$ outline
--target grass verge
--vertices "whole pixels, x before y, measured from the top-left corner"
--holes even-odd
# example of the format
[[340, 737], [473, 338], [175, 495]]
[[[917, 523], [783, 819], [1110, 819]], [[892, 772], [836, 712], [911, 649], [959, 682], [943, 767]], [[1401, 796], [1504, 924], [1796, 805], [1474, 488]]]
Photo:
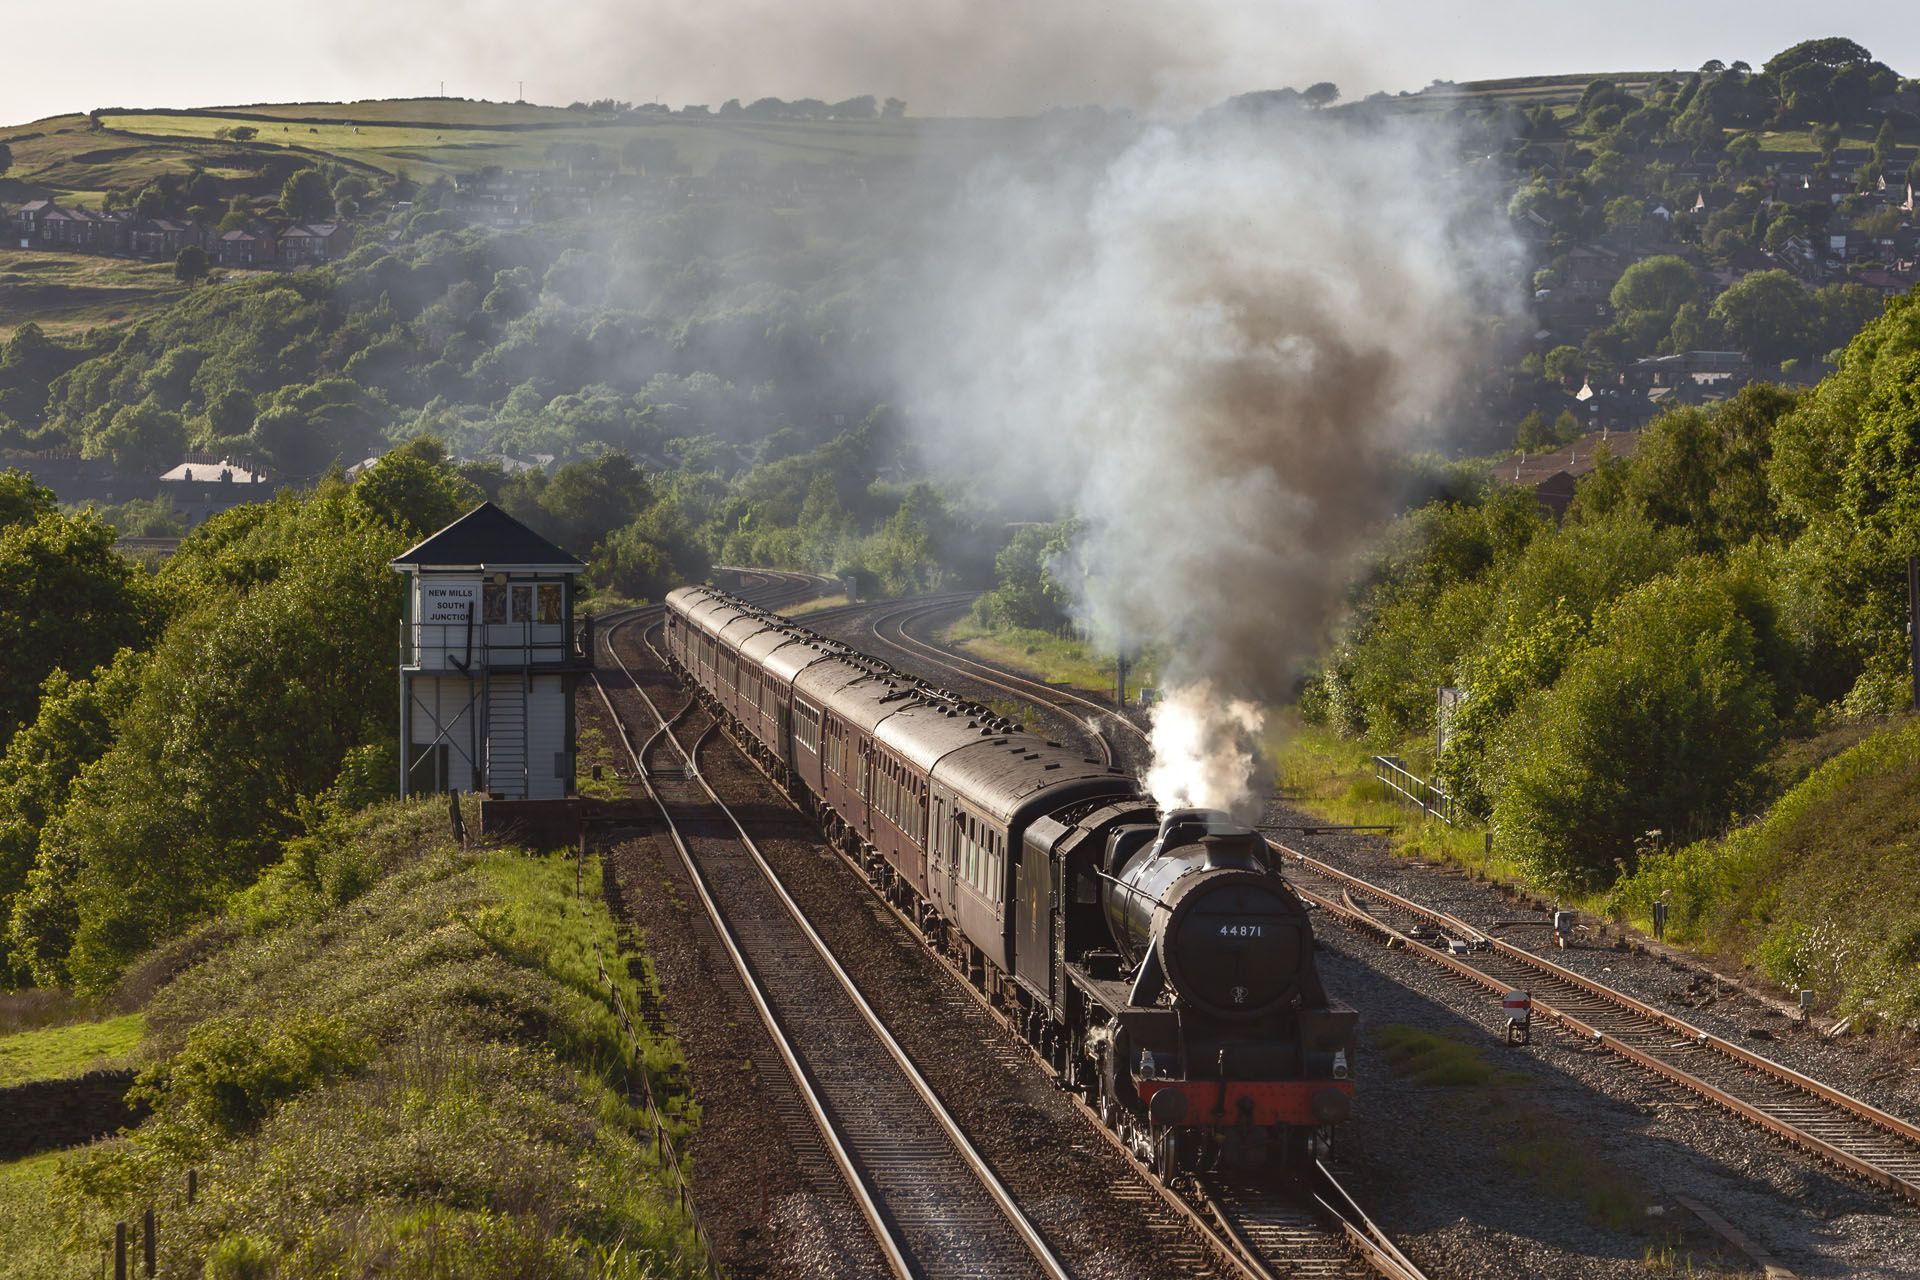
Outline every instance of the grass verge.
[[1270, 715], [1264, 744], [1280, 795], [1330, 825], [1391, 825], [1394, 829], [1386, 834], [1397, 853], [1431, 862], [1457, 864], [1492, 879], [1524, 884], [1521, 868], [1488, 843], [1484, 828], [1449, 825], [1393, 798], [1373, 774], [1373, 748], [1361, 740], [1344, 738], [1331, 730], [1303, 724], [1290, 710]]
[[140, 1042], [144, 1025], [144, 1016], [137, 1011], [98, 1021], [79, 1022], [18, 1032], [0, 1037], [0, 1088], [35, 1080], [59, 1079], [118, 1064], [129, 1057]]
[[[45, 1188], [42, 1235], [53, 1241], [28, 1269], [0, 1260], [0, 1276], [60, 1273], [95, 1266], [113, 1225], [153, 1206], [162, 1218], [161, 1274], [228, 1277], [370, 1274], [496, 1277], [648, 1277], [698, 1274], [699, 1247], [652, 1145], [650, 1123], [634, 1099], [643, 1074], [669, 1102], [670, 1128], [681, 1135], [697, 1122], [697, 1108], [672, 1089], [683, 1068], [673, 1041], [650, 1035], [635, 1047], [620, 1031], [599, 969], [602, 955], [632, 1008], [639, 981], [617, 957], [617, 929], [602, 904], [598, 861], [452, 846], [441, 804], [390, 804], [332, 823], [289, 845], [285, 858], [207, 930], [209, 955], [165, 984], [148, 1000], [139, 1091], [155, 1113], [131, 1132], [59, 1159]], [[187, 1170], [198, 1171], [200, 1194], [190, 1207], [183, 1198]]]
[[[1113, 656], [1101, 653], [1084, 640], [1040, 630], [988, 624], [967, 613], [950, 625], [941, 636], [943, 642], [985, 660], [1051, 683], [1061, 684], [1097, 695], [1110, 697], [1114, 687], [1116, 670]], [[1132, 697], [1139, 688], [1158, 685], [1158, 659], [1150, 654], [1132, 664], [1129, 670], [1129, 693]]]
[[1657, 900], [1670, 903], [1669, 938], [1755, 964], [1787, 988], [1810, 987], [1840, 1010], [1870, 1020], [1883, 1017], [1910, 1022], [1920, 1016], [1920, 716], [1877, 732], [1823, 763], [1785, 793], [1760, 820], [1727, 835], [1649, 857], [1614, 889], [1607, 904], [1615, 913], [1644, 926]]

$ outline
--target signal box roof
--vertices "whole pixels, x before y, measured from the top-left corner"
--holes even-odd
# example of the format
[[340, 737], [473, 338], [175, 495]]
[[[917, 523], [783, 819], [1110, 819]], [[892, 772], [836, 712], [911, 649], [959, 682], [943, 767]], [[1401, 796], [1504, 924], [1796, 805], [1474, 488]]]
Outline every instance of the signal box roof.
[[389, 562], [394, 569], [543, 570], [571, 573], [584, 572], [585, 565], [490, 502], [485, 502]]

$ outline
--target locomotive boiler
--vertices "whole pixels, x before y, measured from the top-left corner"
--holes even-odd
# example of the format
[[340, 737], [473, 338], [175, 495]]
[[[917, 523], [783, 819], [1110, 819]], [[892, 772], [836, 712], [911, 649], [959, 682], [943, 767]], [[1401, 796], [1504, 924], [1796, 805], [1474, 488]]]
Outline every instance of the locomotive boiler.
[[1269, 861], [1262, 837], [1220, 813], [1185, 808], [1162, 814], [1130, 774], [1036, 735], [989, 710], [725, 594], [706, 587], [679, 589], [667, 598], [667, 655], [737, 740], [774, 775], [891, 902], [1005, 1011], [1066, 1086], [1083, 1092], [1115, 1130], [1164, 1171], [1220, 1163], [1242, 1166], [1298, 1162], [1323, 1149], [1351, 1108], [1356, 1013], [1328, 997], [1315, 966], [1313, 932], [1304, 905]]

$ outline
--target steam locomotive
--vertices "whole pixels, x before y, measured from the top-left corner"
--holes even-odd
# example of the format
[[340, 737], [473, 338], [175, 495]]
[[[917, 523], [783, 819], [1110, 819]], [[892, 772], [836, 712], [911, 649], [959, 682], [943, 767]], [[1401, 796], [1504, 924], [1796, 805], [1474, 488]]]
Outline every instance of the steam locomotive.
[[1303, 904], [1271, 865], [1261, 836], [1217, 812], [1185, 808], [1161, 814], [1132, 776], [1040, 737], [982, 707], [709, 587], [687, 587], [667, 597], [666, 642], [670, 659], [749, 751], [817, 816], [831, 840], [862, 863], [875, 885], [1014, 1019], [1025, 1037], [1140, 1155], [1162, 1170], [1301, 1164], [1326, 1146], [1351, 1109], [1356, 1013], [1328, 997], [1316, 972], [1312, 930]]

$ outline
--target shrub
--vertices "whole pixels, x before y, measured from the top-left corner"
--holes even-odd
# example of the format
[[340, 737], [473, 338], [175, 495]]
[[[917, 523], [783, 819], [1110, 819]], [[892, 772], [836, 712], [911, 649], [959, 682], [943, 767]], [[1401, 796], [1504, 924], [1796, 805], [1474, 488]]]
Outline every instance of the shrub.
[[1772, 683], [1756, 660], [1756, 635], [1733, 592], [1720, 577], [1685, 571], [1665, 576], [1625, 596], [1598, 620], [1597, 643], [1573, 656], [1556, 686], [1531, 701], [1505, 732], [1514, 764], [1492, 815], [1497, 841], [1543, 882], [1588, 887], [1603, 883], [1634, 856], [1635, 841], [1653, 828], [1672, 836], [1703, 835], [1728, 820], [1755, 791], [1758, 771], [1777, 737]]
[[215, 1018], [190, 1030], [183, 1050], [168, 1062], [141, 1073], [133, 1095], [224, 1138], [251, 1130], [280, 1102], [322, 1081], [364, 1065], [371, 1057], [372, 1045], [350, 1033], [344, 1021], [336, 1017], [307, 1015], [273, 1024], [234, 1018]]

